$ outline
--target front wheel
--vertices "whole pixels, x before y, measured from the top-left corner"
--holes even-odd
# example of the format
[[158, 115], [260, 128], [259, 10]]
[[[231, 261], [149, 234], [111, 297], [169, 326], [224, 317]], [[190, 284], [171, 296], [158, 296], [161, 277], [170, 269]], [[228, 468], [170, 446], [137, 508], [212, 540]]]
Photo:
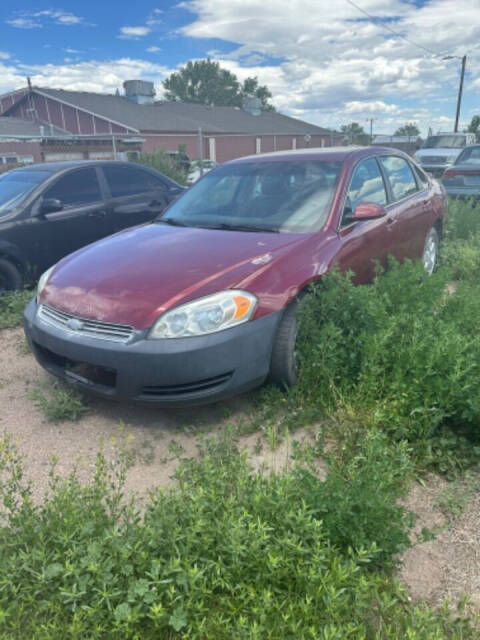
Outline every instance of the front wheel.
[[23, 280], [22, 275], [15, 265], [5, 258], [0, 258], [0, 293], [21, 289], [23, 285]]
[[278, 327], [273, 346], [271, 360], [269, 379], [272, 383], [282, 386], [292, 386], [297, 382], [298, 376], [298, 366], [296, 349], [297, 333], [297, 313], [298, 303], [295, 301], [286, 309]]
[[431, 228], [429, 232], [426, 239], [423, 252], [422, 259], [423, 265], [427, 273], [431, 275], [436, 267], [438, 256], [439, 237], [437, 232], [435, 228]]

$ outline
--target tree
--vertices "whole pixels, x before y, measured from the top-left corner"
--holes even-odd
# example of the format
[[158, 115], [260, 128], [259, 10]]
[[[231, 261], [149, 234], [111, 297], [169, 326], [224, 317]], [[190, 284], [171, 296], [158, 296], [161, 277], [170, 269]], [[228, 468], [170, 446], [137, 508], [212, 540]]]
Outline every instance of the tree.
[[241, 98], [248, 97], [255, 97], [260, 99], [262, 111], [275, 111], [274, 106], [267, 101], [273, 96], [267, 86], [259, 86], [258, 77], [249, 77], [244, 80], [241, 90]]
[[363, 127], [357, 122], [353, 122], [349, 124], [340, 126], [340, 130], [348, 140], [350, 144], [356, 144], [365, 145], [369, 143], [369, 135], [365, 132]]
[[480, 124], [480, 116], [478, 115], [474, 115], [476, 116], [473, 116], [470, 124], [467, 129], [467, 132], [476, 133], [478, 136]]
[[176, 72], [172, 73], [163, 83], [166, 99], [170, 101], [178, 101], [221, 106], [242, 106], [243, 97], [256, 97], [260, 99], [262, 110], [274, 110], [273, 105], [269, 104], [268, 100], [272, 95], [267, 86], [259, 85], [257, 77], [249, 77], [241, 84], [235, 74], [220, 67], [219, 63], [207, 59], [196, 61], [190, 61]]
[[400, 127], [395, 131], [394, 135], [403, 136], [417, 136], [421, 133], [417, 126], [413, 123], [408, 123]]

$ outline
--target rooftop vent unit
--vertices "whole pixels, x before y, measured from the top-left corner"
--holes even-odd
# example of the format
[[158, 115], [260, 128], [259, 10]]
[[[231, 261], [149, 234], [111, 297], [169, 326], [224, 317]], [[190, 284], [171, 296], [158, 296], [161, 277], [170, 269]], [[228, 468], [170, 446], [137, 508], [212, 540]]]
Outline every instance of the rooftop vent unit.
[[128, 80], [123, 83], [126, 98], [135, 103], [140, 104], [153, 104], [154, 100], [155, 92], [153, 83], [149, 81], [139, 80]]
[[242, 103], [242, 109], [252, 115], [257, 116], [262, 113], [262, 108], [261, 110], [262, 103], [260, 98], [254, 97], [244, 97]]

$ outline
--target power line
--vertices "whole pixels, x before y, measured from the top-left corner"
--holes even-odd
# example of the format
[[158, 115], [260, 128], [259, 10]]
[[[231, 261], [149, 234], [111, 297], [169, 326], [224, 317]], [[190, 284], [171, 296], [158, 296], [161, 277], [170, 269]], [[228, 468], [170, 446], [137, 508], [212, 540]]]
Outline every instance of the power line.
[[414, 42], [406, 37], [400, 33], [396, 31], [383, 22], [379, 22], [380, 19], [375, 17], [351, 0], [345, 0], [347, 2], [369, 18], [375, 25], [385, 29], [394, 35], [402, 39], [411, 45], [421, 49], [437, 57], [442, 57], [442, 55], [424, 46]]

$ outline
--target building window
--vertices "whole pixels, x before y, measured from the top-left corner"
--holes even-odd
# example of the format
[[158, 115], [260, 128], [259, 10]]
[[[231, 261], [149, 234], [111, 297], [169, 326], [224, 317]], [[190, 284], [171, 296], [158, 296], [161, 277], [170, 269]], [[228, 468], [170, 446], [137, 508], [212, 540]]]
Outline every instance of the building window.
[[10, 156], [0, 156], [0, 164], [14, 164], [18, 163], [18, 161], [17, 156], [12, 156], [8, 155]]
[[258, 137], [256, 139], [256, 154], [260, 154], [261, 152], [261, 139], [262, 138]]

